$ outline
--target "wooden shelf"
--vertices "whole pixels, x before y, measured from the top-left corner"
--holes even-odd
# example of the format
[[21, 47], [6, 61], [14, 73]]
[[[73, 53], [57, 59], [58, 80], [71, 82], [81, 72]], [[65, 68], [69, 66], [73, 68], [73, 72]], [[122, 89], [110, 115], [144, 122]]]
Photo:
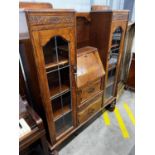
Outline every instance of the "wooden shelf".
[[115, 44], [110, 46], [112, 47], [110, 48], [114, 48], [118, 46], [119, 46], [119, 44]]
[[62, 84], [61, 87], [61, 91], [59, 86], [51, 88], [50, 91], [51, 99], [57, 98], [58, 97], [68, 92], [69, 92], [70, 89], [68, 85]]
[[108, 67], [108, 71], [110, 71], [116, 68], [116, 64], [110, 64]]
[[55, 111], [53, 111], [54, 121], [58, 120], [60, 118], [64, 115], [70, 112], [71, 112], [71, 110], [69, 106], [70, 105], [65, 104], [67, 105], [63, 106], [63, 109], [61, 108]]
[[58, 49], [68, 52], [68, 46], [58, 46]]
[[107, 83], [106, 88], [109, 87], [114, 84], [115, 78], [113, 75], [112, 77], [108, 78], [108, 79]]
[[53, 62], [49, 63], [45, 65], [46, 70], [51, 69], [55, 67], [61, 66], [62, 65], [63, 66], [68, 64], [69, 63], [68, 59], [67, 59], [63, 57], [60, 57], [59, 55], [59, 62], [56, 61], [56, 60]]

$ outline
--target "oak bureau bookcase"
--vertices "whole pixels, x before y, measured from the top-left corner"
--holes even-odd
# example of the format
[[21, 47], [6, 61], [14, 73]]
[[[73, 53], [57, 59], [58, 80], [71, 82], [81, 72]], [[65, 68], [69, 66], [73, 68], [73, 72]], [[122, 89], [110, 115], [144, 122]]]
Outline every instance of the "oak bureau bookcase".
[[118, 78], [121, 58], [122, 57], [124, 37], [128, 20], [128, 11], [94, 11], [82, 13], [77, 13], [73, 10], [63, 9], [60, 10], [47, 8], [31, 9], [29, 8], [25, 10], [29, 34], [24, 40], [20, 41], [20, 53], [26, 75], [30, 93], [31, 94], [35, 109], [43, 119], [46, 129], [50, 150], [57, 148], [60, 144], [72, 134], [83, 126], [92, 122], [102, 111], [108, 105], [110, 110], [113, 110], [116, 100]]

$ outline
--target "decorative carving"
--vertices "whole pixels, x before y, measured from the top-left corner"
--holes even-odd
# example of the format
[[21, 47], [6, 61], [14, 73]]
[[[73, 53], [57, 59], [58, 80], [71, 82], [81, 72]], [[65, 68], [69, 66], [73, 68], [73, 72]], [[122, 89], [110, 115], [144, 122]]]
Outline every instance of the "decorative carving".
[[128, 14], [113, 14], [113, 16], [112, 20], [128, 20]]
[[56, 24], [56, 25], [64, 23], [69, 24], [67, 23], [72, 24], [74, 23], [74, 19], [73, 16], [40, 16], [32, 15], [30, 16], [29, 17], [29, 21], [31, 25], [45, 25], [52, 24]]

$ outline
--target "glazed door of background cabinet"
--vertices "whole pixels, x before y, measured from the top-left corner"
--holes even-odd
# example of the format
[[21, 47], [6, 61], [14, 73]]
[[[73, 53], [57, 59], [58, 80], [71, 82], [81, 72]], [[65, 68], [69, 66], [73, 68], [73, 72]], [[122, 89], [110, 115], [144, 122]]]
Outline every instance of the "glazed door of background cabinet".
[[105, 96], [105, 100], [107, 100], [113, 97], [115, 97], [116, 93], [117, 82], [118, 78], [120, 65], [122, 54], [123, 50], [122, 52], [124, 41], [124, 37], [127, 23], [122, 21], [114, 21], [116, 22], [112, 22], [111, 31], [111, 33], [109, 45], [109, 49], [107, 65], [108, 74], [106, 76], [106, 85]]
[[56, 140], [58, 140], [63, 134], [68, 132], [73, 129], [76, 124], [75, 111], [75, 101], [76, 103], [75, 94], [75, 88], [74, 67], [76, 62], [75, 59], [75, 50], [74, 33], [74, 29], [70, 28], [59, 28], [61, 29], [51, 30], [43, 30], [39, 31], [36, 33], [34, 33], [35, 40], [35, 44], [37, 47], [37, 52], [40, 53], [40, 57], [39, 64], [42, 60], [43, 73], [42, 76], [44, 76], [44, 82], [46, 82], [42, 85], [47, 85], [47, 95], [46, 93], [47, 103], [51, 105], [50, 106], [52, 114], [51, 113], [52, 120], [51, 124], [52, 123], [54, 127], [52, 131], [56, 134], [55, 135]]

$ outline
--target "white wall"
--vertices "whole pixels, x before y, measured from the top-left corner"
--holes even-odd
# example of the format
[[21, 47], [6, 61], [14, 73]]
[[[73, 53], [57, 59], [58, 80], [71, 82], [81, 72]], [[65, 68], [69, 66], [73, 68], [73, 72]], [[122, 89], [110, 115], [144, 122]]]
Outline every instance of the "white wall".
[[82, 11], [87, 12], [85, 11], [90, 11], [90, 1], [92, 0], [21, 0], [19, 1], [32, 2], [47, 2], [52, 3], [53, 7], [57, 9], [75, 9], [77, 11]]
[[[86, 12], [90, 11], [91, 7], [92, 4], [103, 5], [107, 5], [111, 6], [112, 9], [123, 9], [124, 3], [125, 0], [20, 0], [18, 1], [29, 2], [47, 2], [52, 3], [53, 7], [56, 8], [71, 9], [75, 9], [77, 11]], [[19, 32], [27, 32], [27, 27], [24, 13], [20, 12], [19, 17]], [[132, 19], [134, 20], [134, 15], [131, 17], [133, 17]]]
[[85, 12], [90, 11], [91, 6], [92, 4], [103, 5], [109, 5], [113, 8], [111, 9], [123, 9], [124, 1], [126, 0], [20, 0], [18, 1], [33, 2], [47, 2], [52, 3], [54, 8], [67, 8], [65, 9], [70, 8], [75, 9], [77, 11], [83, 11]]

